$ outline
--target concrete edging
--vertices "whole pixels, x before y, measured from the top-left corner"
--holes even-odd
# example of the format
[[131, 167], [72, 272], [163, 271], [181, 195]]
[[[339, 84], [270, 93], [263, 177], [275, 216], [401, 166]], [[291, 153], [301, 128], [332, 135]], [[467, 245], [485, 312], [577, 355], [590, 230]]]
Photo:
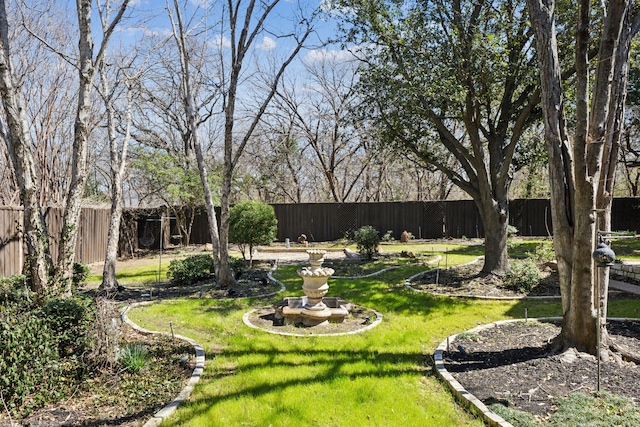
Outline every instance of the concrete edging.
[[250, 322], [249, 318], [252, 313], [262, 308], [256, 308], [258, 309], [253, 309], [244, 314], [242, 319], [244, 324], [249, 327], [260, 331], [276, 335], [300, 337], [332, 337], [358, 334], [369, 330], [380, 324], [382, 322], [383, 318], [382, 314], [375, 310], [371, 310], [376, 314], [376, 320], [362, 328], [348, 332], [308, 334], [299, 334], [284, 332], [273, 331], [259, 327]]
[[195, 367], [187, 384], [178, 395], [178, 396], [153, 415], [144, 425], [144, 427], [155, 427], [175, 412], [179, 405], [183, 403], [190, 395], [195, 385], [199, 381], [204, 369], [205, 363], [205, 354], [203, 349], [198, 342], [190, 338], [184, 336], [155, 331], [150, 331], [140, 327], [127, 317], [127, 313], [130, 309], [138, 306], [149, 305], [156, 301], [149, 302], [140, 302], [127, 305], [121, 313], [121, 318], [123, 322], [128, 324], [137, 331], [143, 334], [157, 334], [171, 336], [190, 343], [194, 348], [196, 356], [196, 362]]

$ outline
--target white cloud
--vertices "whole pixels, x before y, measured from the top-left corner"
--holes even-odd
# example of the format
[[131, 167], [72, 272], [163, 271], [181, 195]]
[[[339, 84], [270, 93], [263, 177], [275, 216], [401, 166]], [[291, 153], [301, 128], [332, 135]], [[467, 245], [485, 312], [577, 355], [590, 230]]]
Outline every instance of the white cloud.
[[255, 47], [258, 49], [266, 51], [270, 51], [276, 48], [277, 44], [275, 40], [267, 36], [264, 36], [261, 43], [260, 43]]
[[212, 45], [216, 48], [230, 48], [231, 46], [231, 40], [224, 35], [223, 34], [219, 34], [215, 36], [214, 36], [210, 43]]
[[318, 63], [330, 61], [341, 62], [349, 62], [355, 60], [354, 54], [347, 50], [335, 50], [319, 49], [317, 50], [311, 50], [305, 57], [305, 62], [310, 63]]
[[172, 34], [171, 30], [166, 28], [153, 28], [142, 26], [122, 26], [115, 30], [125, 36], [134, 37], [140, 35], [144, 37], [148, 37], [152, 38], [157, 37], [167, 37]]

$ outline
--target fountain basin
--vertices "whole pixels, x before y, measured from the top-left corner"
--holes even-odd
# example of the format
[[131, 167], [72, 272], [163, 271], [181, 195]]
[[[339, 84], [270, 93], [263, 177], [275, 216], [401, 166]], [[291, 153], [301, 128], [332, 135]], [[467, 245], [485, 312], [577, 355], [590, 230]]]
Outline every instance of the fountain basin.
[[342, 323], [349, 314], [352, 304], [337, 297], [327, 297], [321, 298], [319, 302], [314, 303], [315, 299], [311, 299], [307, 296], [301, 297], [291, 297], [285, 298], [283, 302], [275, 306], [275, 319], [280, 320], [285, 324], [297, 324], [301, 323], [306, 326], [317, 326], [328, 322], [333, 323]]

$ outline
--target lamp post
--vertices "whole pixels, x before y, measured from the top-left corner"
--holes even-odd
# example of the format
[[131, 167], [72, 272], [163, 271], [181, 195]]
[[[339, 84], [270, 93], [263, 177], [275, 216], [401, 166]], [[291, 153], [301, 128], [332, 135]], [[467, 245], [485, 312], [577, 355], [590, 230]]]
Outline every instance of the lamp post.
[[[593, 258], [596, 263], [596, 268], [607, 268], [613, 265], [615, 260], [615, 253], [609, 246], [604, 243], [602, 236], [599, 233], [598, 238], [599, 243], [592, 255]], [[596, 305], [597, 315], [596, 338], [597, 378], [597, 391], [600, 391], [600, 350], [601, 328], [600, 297], [600, 272], [596, 270]]]

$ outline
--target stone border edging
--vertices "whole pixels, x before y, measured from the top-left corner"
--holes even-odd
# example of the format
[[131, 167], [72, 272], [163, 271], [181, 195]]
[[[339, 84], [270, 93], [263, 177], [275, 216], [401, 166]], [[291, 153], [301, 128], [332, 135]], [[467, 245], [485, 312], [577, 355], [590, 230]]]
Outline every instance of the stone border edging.
[[[511, 300], [533, 300], [556, 299], [560, 299], [562, 296], [531, 296], [527, 295], [523, 296], [503, 297], [499, 296], [469, 295], [452, 294], [433, 292], [429, 292], [418, 289], [411, 286], [411, 281], [420, 276], [434, 270], [433, 268], [416, 274], [406, 279], [404, 283], [405, 287], [415, 292], [424, 293], [436, 296], [440, 296], [454, 298], [464, 298], [473, 299], [506, 301]], [[477, 262], [484, 257], [480, 256], [473, 261], [463, 264], [457, 265], [469, 265]]]
[[181, 335], [166, 333], [168, 332], [149, 331], [139, 326], [127, 317], [127, 313], [130, 309], [138, 306], [149, 305], [154, 302], [140, 302], [127, 305], [121, 313], [121, 319], [135, 330], [143, 334], [157, 334], [170, 336], [188, 342], [194, 347], [196, 356], [196, 362], [195, 367], [187, 384], [178, 395], [178, 396], [153, 415], [142, 427], [155, 427], [168, 417], [174, 413], [180, 404], [184, 402], [190, 395], [195, 385], [199, 381], [204, 369], [205, 363], [205, 354], [203, 349], [198, 342], [190, 338]]
[[[388, 271], [396, 269], [401, 268], [420, 265], [421, 264], [406, 264], [404, 265], [388, 267], [383, 269], [366, 275], [360, 276], [331, 276], [331, 279], [358, 279], [371, 277], [382, 274]], [[443, 256], [439, 255], [433, 260], [425, 263], [430, 264], [435, 263], [441, 260]], [[424, 272], [418, 274], [424, 274]], [[431, 271], [430, 269], [426, 271]]]
[[[433, 355], [436, 371], [438, 375], [447, 385], [454, 395], [454, 398], [463, 406], [479, 416], [489, 425], [493, 427], [514, 427], [514, 426], [492, 411], [482, 402], [464, 388], [446, 369], [443, 355], [447, 348], [447, 344], [455, 340], [458, 334], [454, 334], [447, 337], [437, 348]], [[525, 321], [525, 319], [512, 319], [497, 321], [489, 324], [485, 324], [463, 332], [475, 332], [502, 324]], [[531, 318], [526, 321], [545, 321], [562, 320], [558, 317], [552, 318]]]
[[[447, 344], [452, 342], [460, 333], [448, 336], [437, 348], [433, 355], [436, 371], [438, 375], [447, 385], [453, 393], [456, 400], [461, 404], [472, 412], [477, 414], [488, 424], [493, 427], [514, 427], [514, 426], [492, 411], [482, 402], [464, 388], [446, 369], [443, 355], [447, 348]], [[475, 332], [504, 324], [519, 322], [558, 322], [562, 321], [562, 317], [542, 317], [544, 318], [514, 319], [503, 320], [481, 325], [464, 332]], [[639, 321], [640, 319], [636, 318], [606, 318], [605, 320], [610, 320], [623, 322], [628, 321]]]
[[317, 334], [299, 334], [275, 331], [258, 327], [250, 322], [249, 316], [261, 308], [256, 309], [253, 309], [243, 315], [243, 323], [250, 328], [277, 335], [300, 337], [331, 337], [340, 336], [353, 335], [367, 331], [373, 328], [382, 322], [383, 317], [382, 314], [375, 310], [371, 310], [376, 314], [376, 320], [362, 328], [348, 332]]

